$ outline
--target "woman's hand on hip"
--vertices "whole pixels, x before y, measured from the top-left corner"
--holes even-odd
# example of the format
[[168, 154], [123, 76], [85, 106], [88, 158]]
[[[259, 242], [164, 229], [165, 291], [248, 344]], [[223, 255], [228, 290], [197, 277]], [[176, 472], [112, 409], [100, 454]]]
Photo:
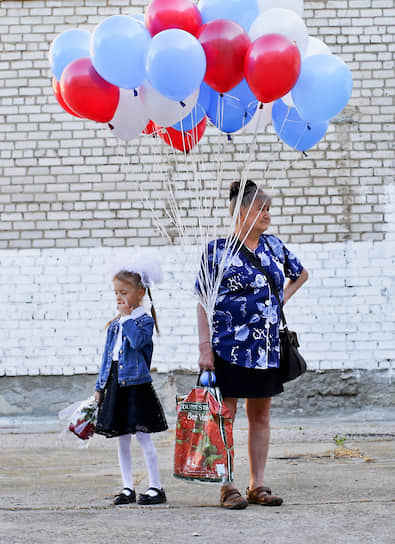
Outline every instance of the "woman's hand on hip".
[[207, 370], [214, 370], [214, 354], [210, 342], [204, 342], [199, 345], [199, 366], [202, 371]]

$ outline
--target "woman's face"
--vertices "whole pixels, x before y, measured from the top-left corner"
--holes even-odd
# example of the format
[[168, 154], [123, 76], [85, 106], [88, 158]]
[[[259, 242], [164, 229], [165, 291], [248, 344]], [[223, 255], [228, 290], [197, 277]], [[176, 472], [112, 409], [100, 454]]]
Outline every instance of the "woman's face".
[[117, 305], [127, 303], [129, 306], [129, 308], [135, 308], [141, 305], [145, 292], [143, 287], [134, 285], [131, 283], [119, 280], [120, 279], [114, 279], [113, 282]]
[[270, 203], [264, 203], [256, 201], [250, 206], [240, 208], [241, 225], [244, 230], [250, 231], [254, 231], [260, 234], [267, 230], [269, 226], [271, 221], [270, 208]]

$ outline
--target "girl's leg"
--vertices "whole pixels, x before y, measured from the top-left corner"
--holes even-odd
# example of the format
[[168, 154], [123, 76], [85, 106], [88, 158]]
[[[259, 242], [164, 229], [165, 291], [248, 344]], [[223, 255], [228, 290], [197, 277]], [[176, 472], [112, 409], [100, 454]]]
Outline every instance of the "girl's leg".
[[131, 434], [126, 434], [118, 437], [118, 455], [121, 474], [124, 488], [134, 489], [134, 484], [132, 472], [131, 442]]
[[[149, 486], [161, 490], [161, 485], [158, 458], [156, 450], [149, 433], [140, 432], [136, 432], [136, 437], [143, 451], [148, 471], [149, 482]], [[155, 492], [152, 493], [155, 495]]]

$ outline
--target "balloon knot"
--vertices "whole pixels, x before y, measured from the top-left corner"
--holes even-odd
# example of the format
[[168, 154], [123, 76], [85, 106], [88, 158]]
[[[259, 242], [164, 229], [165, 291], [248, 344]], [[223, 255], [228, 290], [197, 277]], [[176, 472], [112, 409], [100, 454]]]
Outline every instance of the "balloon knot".
[[307, 158], [308, 156], [306, 152], [305, 151], [302, 152], [304, 156], [305, 157]]
[[137, 97], [138, 96], [138, 92], [135, 88], [134, 90], [134, 96]]
[[114, 126], [110, 123], [108, 123], [108, 128], [109, 126], [110, 130], [114, 130]]
[[259, 109], [262, 110], [264, 106], [265, 105], [261, 102], [259, 106]]
[[231, 134], [228, 133], [227, 136], [228, 142], [232, 142], [232, 138]]
[[311, 127], [308, 123], [307, 125], [307, 129], [310, 130], [311, 130]]
[[185, 102], [181, 101], [180, 102], [180, 103], [182, 107], [186, 107], [186, 106]]

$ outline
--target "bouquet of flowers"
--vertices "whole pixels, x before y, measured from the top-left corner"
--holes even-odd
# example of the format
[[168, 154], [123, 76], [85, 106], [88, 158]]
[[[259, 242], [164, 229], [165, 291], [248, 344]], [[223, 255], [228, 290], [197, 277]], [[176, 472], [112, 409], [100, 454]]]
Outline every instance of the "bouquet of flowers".
[[68, 430], [75, 434], [79, 438], [83, 440], [87, 440], [92, 437], [94, 433], [97, 410], [97, 403], [93, 396], [82, 402], [78, 402], [66, 408], [59, 413], [59, 418], [69, 417]]

